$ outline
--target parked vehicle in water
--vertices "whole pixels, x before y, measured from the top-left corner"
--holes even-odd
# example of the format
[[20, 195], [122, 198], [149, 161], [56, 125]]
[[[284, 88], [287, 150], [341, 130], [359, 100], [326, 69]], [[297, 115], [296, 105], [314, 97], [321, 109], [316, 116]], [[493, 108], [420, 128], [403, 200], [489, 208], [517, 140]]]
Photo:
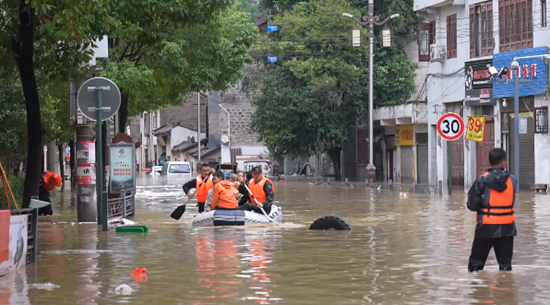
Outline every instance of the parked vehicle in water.
[[164, 167], [160, 166], [153, 166], [150, 172], [149, 173], [149, 174], [154, 175], [161, 175], [162, 169]]
[[162, 168], [161, 175], [172, 176], [185, 176], [190, 178], [191, 176], [191, 168], [189, 163], [188, 162], [178, 161], [168, 161], [163, 164]]

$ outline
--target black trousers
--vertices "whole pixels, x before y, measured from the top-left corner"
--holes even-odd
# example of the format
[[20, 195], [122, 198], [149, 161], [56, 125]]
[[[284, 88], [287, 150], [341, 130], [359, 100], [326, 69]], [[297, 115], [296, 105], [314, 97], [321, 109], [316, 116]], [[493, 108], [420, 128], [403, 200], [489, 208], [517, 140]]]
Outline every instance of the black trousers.
[[[250, 202], [248, 202], [243, 205], [239, 206], [239, 210], [253, 211], [260, 214], [264, 214], [263, 213], [259, 207], [257, 205]], [[263, 208], [267, 215], [268, 214], [269, 214], [271, 210], [271, 203], [265, 203], [267, 204], [263, 204]]]
[[198, 202], [197, 204], [198, 210], [199, 213], [203, 213], [205, 209], [205, 203]]
[[499, 265], [499, 269], [503, 271], [512, 271], [512, 266], [513, 246], [514, 236], [509, 237], [491, 238], [474, 238], [470, 258], [469, 257], [468, 271], [470, 272], [483, 270], [487, 258], [492, 247], [493, 248]]

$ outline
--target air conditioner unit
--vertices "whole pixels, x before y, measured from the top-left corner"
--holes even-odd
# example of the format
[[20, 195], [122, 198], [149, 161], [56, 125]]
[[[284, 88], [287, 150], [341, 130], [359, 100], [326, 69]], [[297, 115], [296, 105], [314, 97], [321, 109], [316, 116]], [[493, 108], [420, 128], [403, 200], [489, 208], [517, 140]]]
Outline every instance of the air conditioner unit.
[[432, 44], [431, 46], [430, 44], [430, 52], [431, 62], [444, 62], [446, 58], [446, 53], [445, 46], [441, 46], [436, 44]]

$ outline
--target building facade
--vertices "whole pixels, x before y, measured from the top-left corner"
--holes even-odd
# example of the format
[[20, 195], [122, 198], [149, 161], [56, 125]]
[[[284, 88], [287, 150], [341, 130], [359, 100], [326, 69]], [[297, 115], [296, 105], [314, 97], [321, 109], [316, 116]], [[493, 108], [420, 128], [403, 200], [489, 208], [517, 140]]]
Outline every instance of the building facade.
[[[427, 73], [428, 143], [430, 184], [441, 181], [445, 184], [462, 185], [467, 189], [478, 176], [489, 168], [488, 153], [494, 146], [507, 149], [511, 171], [516, 166], [513, 162], [514, 120], [519, 119], [520, 167], [520, 183], [523, 189], [534, 183], [550, 183], [550, 167], [547, 114], [548, 62], [541, 57], [548, 53], [550, 39], [548, 23], [548, 10], [546, 0], [453, 0], [414, 0], [414, 10], [426, 20], [419, 26], [419, 56], [428, 63]], [[467, 128], [475, 128], [469, 124], [470, 116], [483, 116], [485, 121], [480, 141], [467, 140], [464, 136], [454, 141], [443, 140], [437, 133], [437, 123], [442, 114], [453, 111], [462, 117]], [[514, 118], [514, 77], [520, 78], [520, 118]], [[521, 69], [512, 72], [510, 65], [514, 58], [527, 56], [531, 57], [519, 60]], [[492, 77], [488, 67], [495, 67], [498, 71], [504, 67], [503, 72]]]

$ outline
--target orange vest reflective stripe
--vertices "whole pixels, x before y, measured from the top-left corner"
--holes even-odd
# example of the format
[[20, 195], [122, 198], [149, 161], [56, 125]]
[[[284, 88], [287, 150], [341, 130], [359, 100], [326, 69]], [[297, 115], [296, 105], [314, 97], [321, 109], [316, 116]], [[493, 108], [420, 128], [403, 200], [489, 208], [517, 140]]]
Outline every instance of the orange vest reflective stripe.
[[[484, 195], [484, 200], [489, 203], [489, 208], [486, 208], [477, 213], [477, 219], [479, 224], [509, 224], [514, 223], [515, 219], [513, 204], [515, 199], [515, 186], [511, 176], [509, 177], [506, 183], [507, 187], [502, 193], [489, 188], [485, 189], [490, 191]], [[481, 176], [487, 175], [487, 173]]]
[[196, 176], [196, 192], [197, 202], [204, 203], [206, 202], [208, 193], [210, 190], [214, 188], [214, 185], [212, 181], [211, 176], [208, 176], [207, 181], [200, 187], [199, 187], [203, 181], [201, 175]]
[[[254, 179], [252, 179], [248, 186], [253, 195], [254, 195], [259, 202], [263, 203], [266, 199], [266, 195], [264, 191], [263, 192], [263, 188], [266, 182], [270, 182], [271, 183], [273, 192], [275, 192], [274, 186], [272, 182], [264, 176], [262, 176], [262, 178], [259, 183], [256, 183]], [[249, 198], [252, 203], [256, 204], [254, 198]]]

